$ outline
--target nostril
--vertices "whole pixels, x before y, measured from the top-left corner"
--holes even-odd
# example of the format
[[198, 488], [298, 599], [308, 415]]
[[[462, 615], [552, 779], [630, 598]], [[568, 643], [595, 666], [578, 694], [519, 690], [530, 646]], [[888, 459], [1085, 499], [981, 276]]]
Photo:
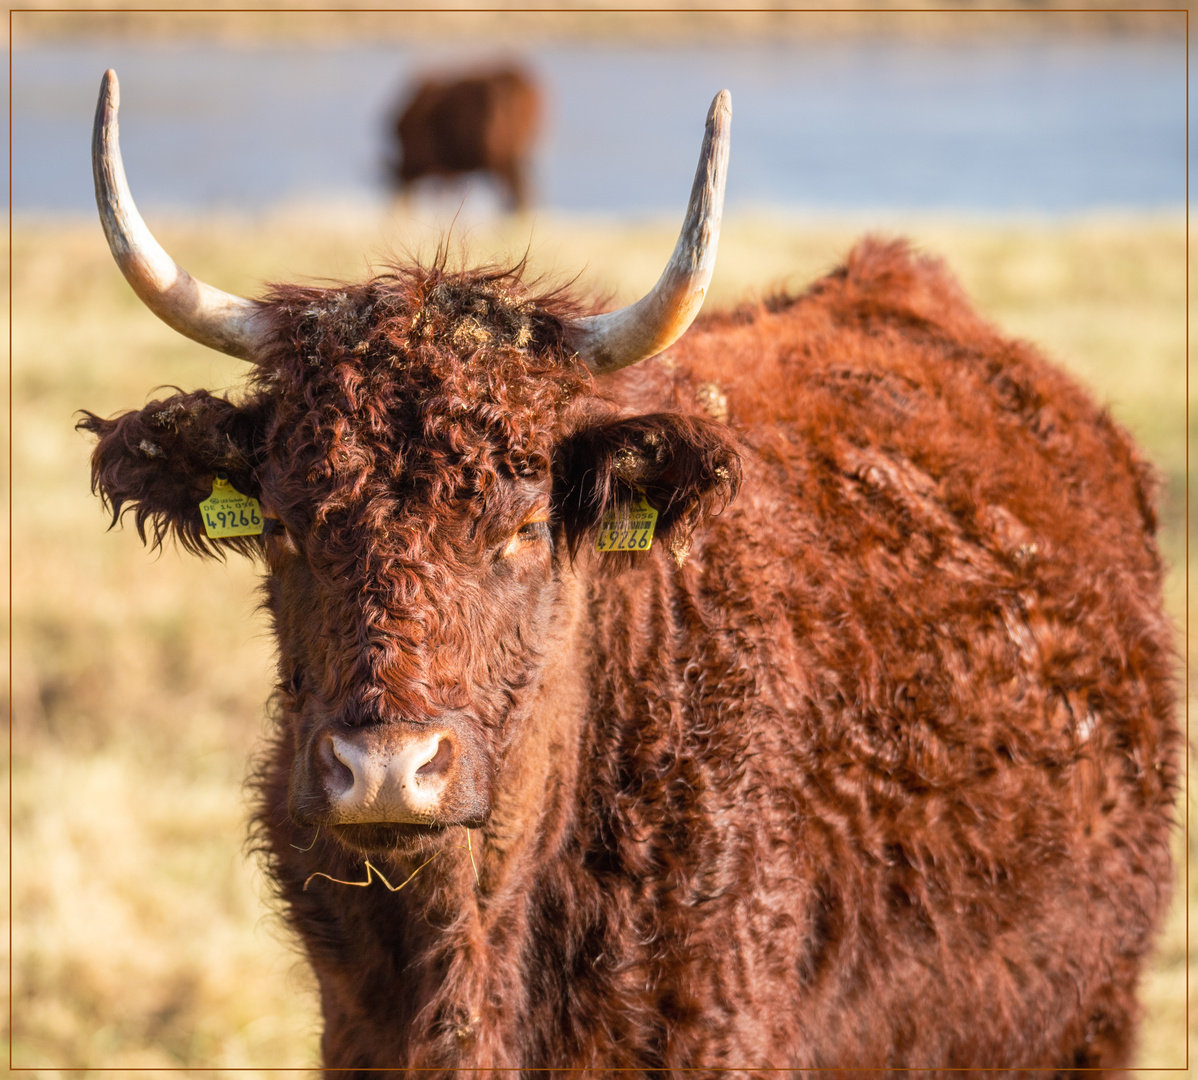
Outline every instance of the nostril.
[[416, 770], [417, 777], [432, 777], [443, 773], [448, 770], [452, 757], [452, 750], [449, 740], [442, 738], [439, 742], [435, 756]]
[[350, 790], [354, 787], [356, 778], [354, 773], [350, 766], [339, 760], [335, 760], [330, 769], [327, 784], [330, 790], [345, 792]]
[[353, 789], [358, 780], [358, 768], [354, 768], [357, 760], [353, 746], [334, 736], [322, 745], [322, 755], [327, 775], [326, 783], [329, 791], [344, 794]]

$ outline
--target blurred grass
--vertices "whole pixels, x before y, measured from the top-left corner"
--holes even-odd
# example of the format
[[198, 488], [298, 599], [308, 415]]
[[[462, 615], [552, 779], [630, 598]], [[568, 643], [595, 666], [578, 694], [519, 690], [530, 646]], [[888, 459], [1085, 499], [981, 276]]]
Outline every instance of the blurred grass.
[[[142, 404], [159, 385], [235, 387], [242, 365], [183, 340], [148, 314], [119, 277], [95, 223], [16, 221], [13, 238], [13, 932], [12, 1062], [20, 1067], [260, 1068], [314, 1064], [319, 1028], [315, 988], [284, 928], [263, 900], [269, 893], [244, 845], [248, 803], [242, 787], [248, 757], [264, 731], [263, 706], [271, 681], [271, 647], [256, 605], [254, 569], [242, 562], [202, 563], [173, 551], [146, 554], [131, 531], [110, 531], [88, 486], [89, 441], [72, 429], [78, 407], [106, 414]], [[1185, 621], [1186, 319], [1184, 218], [1179, 214], [1047, 222], [910, 220], [887, 223], [948, 260], [984, 314], [1074, 370], [1136, 435], [1165, 476], [1162, 545], [1172, 566], [1166, 601], [1178, 625]], [[426, 219], [347, 212], [337, 215], [294, 212], [260, 220], [154, 221], [159, 240], [193, 273], [228, 290], [254, 295], [265, 281], [362, 276], [389, 253], [430, 252], [439, 234]], [[673, 243], [675, 224], [539, 217], [460, 229], [474, 256], [519, 257], [528, 246], [531, 265], [627, 301], [653, 284]], [[727, 220], [709, 303], [719, 306], [787, 284], [795, 289], [835, 265], [867, 222], [764, 215]], [[1185, 1065], [1186, 1032], [1198, 1019], [1186, 1013], [1186, 899], [1180, 888], [1157, 957], [1144, 979], [1140, 1066]], [[1180, 827], [1175, 838], [1179, 872], [1187, 855]]]

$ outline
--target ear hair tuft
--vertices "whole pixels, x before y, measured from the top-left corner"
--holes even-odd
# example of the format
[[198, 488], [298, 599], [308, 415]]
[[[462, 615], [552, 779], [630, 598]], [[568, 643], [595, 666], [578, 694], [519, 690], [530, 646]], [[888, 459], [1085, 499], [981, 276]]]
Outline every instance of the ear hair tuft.
[[257, 549], [256, 537], [243, 537], [214, 540], [205, 535], [198, 504], [211, 493], [212, 478], [219, 472], [227, 475], [234, 487], [245, 494], [258, 494], [254, 473], [254, 448], [260, 426], [255, 411], [202, 391], [176, 394], [165, 402], [152, 402], [142, 409], [106, 420], [86, 411], [76, 428], [90, 432], [99, 439], [92, 455], [92, 487], [111, 511], [113, 527], [130, 510], [141, 541], [157, 549], [172, 534], [186, 551], [206, 556], [222, 557], [229, 548], [249, 554]]

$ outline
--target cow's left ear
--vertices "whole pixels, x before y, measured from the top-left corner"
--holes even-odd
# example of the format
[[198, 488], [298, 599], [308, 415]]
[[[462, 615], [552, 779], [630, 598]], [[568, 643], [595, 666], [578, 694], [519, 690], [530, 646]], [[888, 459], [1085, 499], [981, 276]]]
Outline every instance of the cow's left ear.
[[145, 408], [106, 420], [86, 411], [76, 427], [91, 432], [98, 440], [92, 455], [92, 485], [112, 512], [113, 525], [128, 511], [132, 511], [140, 539], [157, 548], [168, 534], [173, 534], [186, 550], [211, 556], [228, 547], [249, 552], [256, 538], [209, 539], [205, 533], [198, 504], [211, 495], [214, 477], [222, 474], [241, 495], [259, 496], [258, 485], [253, 472], [253, 451], [262, 430], [258, 408], [241, 406], [203, 390], [149, 403]]
[[606, 421], [575, 432], [559, 445], [554, 466], [554, 502], [556, 513], [563, 524], [571, 554], [595, 532], [605, 512], [625, 508], [642, 493], [658, 513], [656, 533], [680, 564], [687, 554], [694, 529], [706, 515], [719, 511], [735, 497], [741, 477], [740, 458], [730, 429], [709, 419], [674, 413], [658, 413]]

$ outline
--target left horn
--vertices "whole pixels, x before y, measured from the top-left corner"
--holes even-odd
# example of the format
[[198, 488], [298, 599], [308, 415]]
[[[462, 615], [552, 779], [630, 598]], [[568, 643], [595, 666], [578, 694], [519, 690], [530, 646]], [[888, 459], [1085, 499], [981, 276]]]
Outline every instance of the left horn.
[[700, 310], [713, 272], [721, 222], [730, 139], [731, 100], [729, 91], [723, 89], [714, 99], [708, 113], [703, 143], [685, 220], [670, 261], [654, 288], [638, 302], [613, 312], [575, 319], [570, 326], [571, 343], [593, 373], [605, 374], [636, 363], [660, 353], [682, 335]]
[[118, 131], [119, 85], [114, 71], [108, 69], [103, 78], [95, 116], [92, 145], [93, 169], [98, 209], [111, 252], [133, 290], [151, 310], [175, 330], [204, 345], [243, 359], [252, 359], [265, 338], [261, 304], [215, 289], [196, 279], [179, 267], [155, 240], [137, 210], [130, 193], [120, 153]]

